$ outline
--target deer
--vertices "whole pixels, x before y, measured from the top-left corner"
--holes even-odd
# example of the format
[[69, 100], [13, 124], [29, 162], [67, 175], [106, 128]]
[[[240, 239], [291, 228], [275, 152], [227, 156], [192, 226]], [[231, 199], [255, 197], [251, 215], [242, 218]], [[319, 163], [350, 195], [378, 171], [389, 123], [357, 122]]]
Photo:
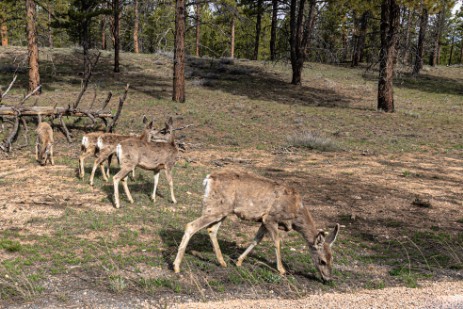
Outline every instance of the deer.
[[159, 179], [160, 170], [164, 170], [169, 184], [172, 202], [176, 205], [177, 201], [174, 195], [173, 186], [172, 169], [178, 159], [178, 155], [179, 151], [175, 143], [174, 139], [172, 126], [173, 122], [172, 118], [169, 118], [166, 127], [169, 136], [167, 141], [155, 142], [149, 142], [136, 138], [129, 138], [119, 143], [116, 147], [116, 154], [121, 166], [120, 171], [113, 177], [114, 193], [114, 201], [116, 209], [120, 207], [119, 192], [119, 182], [122, 182], [124, 190], [130, 203], [134, 202], [127, 185], [127, 177], [128, 173], [138, 166], [146, 170], [150, 170], [154, 171], [154, 188], [151, 197], [154, 203], [156, 200], [156, 191]]
[[[97, 139], [97, 146], [99, 153], [96, 159], [95, 159], [90, 178], [90, 185], [94, 186], [94, 177], [97, 167], [102, 165], [107, 159], [108, 165], [107, 175], [109, 178], [109, 168], [111, 163], [111, 159], [116, 151], [116, 147], [120, 142], [130, 138], [138, 138], [143, 141], [148, 142], [166, 142], [169, 138], [169, 134], [164, 134], [167, 130], [166, 128], [159, 130], [154, 129], [154, 119], [147, 125], [139, 136], [122, 135], [118, 134], [106, 133], [100, 135]], [[104, 177], [105, 182], [109, 180]], [[144, 124], [146, 121], [144, 117]]]
[[36, 131], [37, 135], [35, 149], [36, 159], [42, 166], [46, 165], [48, 160], [54, 166], [53, 151], [53, 143], [54, 145], [53, 131], [51, 127], [48, 123], [44, 122], [40, 122], [37, 127]]
[[333, 260], [331, 248], [336, 239], [340, 228], [338, 223], [329, 235], [317, 230], [315, 223], [308, 208], [303, 205], [301, 195], [294, 189], [278, 182], [246, 171], [241, 171], [224, 169], [212, 173], [206, 177], [203, 183], [205, 190], [203, 205], [202, 216], [187, 224], [173, 265], [175, 273], [180, 272], [180, 266], [190, 239], [194, 234], [203, 228], [207, 228], [213, 248], [219, 263], [223, 267], [227, 267], [221, 252], [217, 238], [217, 234], [221, 224], [226, 217], [233, 214], [245, 221], [253, 221], [261, 223], [252, 243], [247, 248], [238, 258], [236, 264], [239, 268], [246, 257], [261, 241], [265, 235], [269, 234], [275, 245], [277, 269], [282, 276], [286, 271], [281, 260], [279, 229], [287, 232], [293, 230], [301, 234], [307, 243], [313, 262], [323, 281], [330, 281], [331, 277]]
[[[103, 132], [92, 132], [86, 134], [82, 137], [81, 148], [81, 152], [79, 158], [79, 178], [83, 178], [85, 174], [84, 163], [85, 159], [91, 156], [95, 156], [97, 152], [97, 141], [98, 137], [105, 133]], [[105, 172], [103, 165], [100, 166], [103, 177], [107, 182], [108, 179]]]

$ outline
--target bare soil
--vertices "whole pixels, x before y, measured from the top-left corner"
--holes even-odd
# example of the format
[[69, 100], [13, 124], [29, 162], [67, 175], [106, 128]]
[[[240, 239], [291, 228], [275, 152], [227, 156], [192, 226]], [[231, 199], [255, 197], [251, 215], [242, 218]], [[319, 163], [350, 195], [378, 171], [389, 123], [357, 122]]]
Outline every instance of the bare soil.
[[[310, 205], [321, 227], [343, 219], [343, 233], [369, 235], [363, 240], [372, 242], [390, 239], [406, 240], [410, 231], [437, 229], [453, 234], [463, 231], [462, 217], [463, 197], [463, 163], [461, 159], [427, 154], [381, 155], [367, 155], [347, 153], [311, 153], [294, 149], [278, 149], [271, 153], [250, 149], [234, 152], [218, 149], [214, 150], [191, 150], [183, 154], [183, 160], [212, 169], [227, 165], [254, 169], [266, 176], [282, 180], [294, 186], [304, 194], [304, 202]], [[215, 303], [188, 303], [195, 299], [176, 296], [169, 298], [135, 295], [129, 299], [103, 291], [85, 289], [85, 280], [71, 276], [50, 277], [44, 297], [16, 306], [9, 304], [12, 308], [90, 307], [95, 308], [148, 307], [165, 305], [181, 308], [283, 308], [287, 307], [310, 308], [463, 308], [463, 284], [452, 280], [463, 280], [463, 270], [449, 274], [443, 272], [436, 277], [440, 282], [422, 282], [423, 289], [391, 288], [375, 291], [341, 288], [346, 293], [311, 292], [311, 296], [295, 300], [281, 300], [277, 299], [244, 301], [241, 294], [224, 294], [225, 302]], [[63, 214], [69, 208], [79, 211], [111, 212], [115, 210], [103, 191], [77, 181], [76, 170], [66, 165], [40, 167], [31, 159], [32, 155], [24, 151], [19, 156], [2, 160], [0, 171], [0, 230], [19, 230], [40, 235], [48, 233], [48, 221]], [[378, 265], [370, 265], [367, 271], [376, 274], [380, 278], [386, 275], [390, 267]], [[339, 271], [365, 272], [356, 265], [339, 265]], [[1, 252], [0, 258], [11, 258], [14, 253]], [[57, 300], [57, 295], [67, 295], [63, 303]], [[428, 203], [424, 208], [416, 200]]]

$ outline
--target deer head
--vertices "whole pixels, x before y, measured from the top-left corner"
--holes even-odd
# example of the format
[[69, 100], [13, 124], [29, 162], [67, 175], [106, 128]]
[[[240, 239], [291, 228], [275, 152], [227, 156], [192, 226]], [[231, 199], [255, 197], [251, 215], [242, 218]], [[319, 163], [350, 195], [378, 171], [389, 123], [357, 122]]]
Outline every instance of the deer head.
[[313, 262], [316, 268], [324, 281], [330, 281], [332, 274], [333, 257], [332, 256], [331, 247], [335, 241], [339, 231], [339, 224], [337, 224], [331, 233], [327, 236], [325, 236], [325, 232], [319, 232], [315, 237], [313, 244], [309, 246]]

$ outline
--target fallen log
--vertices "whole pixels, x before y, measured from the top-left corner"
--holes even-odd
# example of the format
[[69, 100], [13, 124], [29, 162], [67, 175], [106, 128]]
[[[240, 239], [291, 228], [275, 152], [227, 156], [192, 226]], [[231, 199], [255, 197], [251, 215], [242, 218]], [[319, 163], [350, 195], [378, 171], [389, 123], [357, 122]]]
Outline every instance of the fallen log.
[[14, 106], [0, 105], [0, 116], [16, 116], [19, 111], [21, 116], [52, 116], [56, 117], [63, 116], [84, 117], [88, 117], [89, 114], [94, 118], [113, 118], [112, 112], [108, 111], [84, 111], [67, 107], [61, 107], [39, 106]]

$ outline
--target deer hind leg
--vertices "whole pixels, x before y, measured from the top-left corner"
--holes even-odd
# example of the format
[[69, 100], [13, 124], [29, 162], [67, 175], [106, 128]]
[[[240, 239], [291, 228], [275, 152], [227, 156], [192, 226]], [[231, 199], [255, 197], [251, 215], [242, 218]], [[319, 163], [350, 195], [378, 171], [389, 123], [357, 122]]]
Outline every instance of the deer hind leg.
[[222, 267], [227, 267], [226, 261], [225, 263], [217, 238], [218, 229], [222, 223], [222, 221], [219, 221], [219, 222], [211, 226], [207, 229], [213, 246], [213, 249], [219, 262]]
[[259, 244], [267, 232], [267, 231], [266, 227], [262, 224], [259, 228], [255, 236], [253, 241], [243, 253], [241, 254], [236, 263], [236, 264], [239, 268], [242, 264], [242, 263], [247, 256], [254, 248], [256, 246]]
[[35, 147], [35, 158], [38, 162], [39, 156], [38, 158], [39, 150], [39, 146], [38, 142], [36, 142]]
[[126, 177], [127, 173], [128, 173], [126, 170], [122, 169], [113, 177], [114, 193], [114, 199], [115, 207], [118, 208], [120, 207], [119, 192], [119, 182]]
[[281, 275], [284, 275], [286, 272], [281, 260], [280, 241], [278, 229], [278, 224], [274, 223], [271, 224], [265, 223], [264, 224], [270, 235], [273, 241], [274, 241], [276, 254], [277, 264], [277, 268]]
[[54, 146], [52, 144], [50, 148], [49, 159], [52, 166], [54, 165], [53, 150]]
[[169, 184], [170, 189], [171, 197], [172, 202], [175, 204], [177, 203], [177, 201], [174, 195], [173, 182], [172, 174], [172, 170], [170, 168], [166, 168], [165, 170], [165, 174]]
[[154, 202], [156, 198], [156, 192], [159, 180], [159, 171], [157, 171], [156, 173], [155, 171], [154, 180], [154, 185], [153, 192], [151, 198]]
[[84, 177], [85, 173], [84, 164], [84, 160], [91, 154], [87, 152], [83, 152], [85, 153], [81, 153], [81, 155], [79, 157], [79, 177], [82, 178]]
[[191, 238], [195, 233], [204, 228], [210, 226], [223, 220], [224, 216], [221, 215], [217, 216], [206, 215], [208, 216], [203, 216], [191, 222], [186, 225], [185, 233], [184, 234], [180, 245], [178, 251], [176, 258], [174, 262], [174, 270], [177, 274], [180, 270], [180, 265], [184, 256], [188, 243]]
[[[109, 179], [110, 176], [110, 168], [113, 155], [113, 153], [111, 153], [107, 158], [107, 170], [105, 176], [106, 174]], [[108, 181], [106, 178], [105, 181]], [[104, 170], [104, 169], [105, 168], [101, 169]]]

